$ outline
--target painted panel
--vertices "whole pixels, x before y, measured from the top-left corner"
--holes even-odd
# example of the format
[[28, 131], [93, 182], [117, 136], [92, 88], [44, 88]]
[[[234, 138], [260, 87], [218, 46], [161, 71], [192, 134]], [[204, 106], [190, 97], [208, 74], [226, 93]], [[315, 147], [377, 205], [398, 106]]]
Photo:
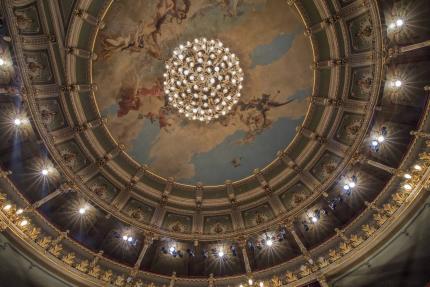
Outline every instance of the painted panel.
[[118, 193], [118, 189], [103, 176], [101, 175], [97, 175], [92, 179], [88, 182], [88, 186], [91, 191], [95, 193], [98, 197], [107, 202], [111, 202]]
[[203, 232], [207, 234], [219, 234], [232, 231], [233, 227], [232, 220], [230, 215], [220, 215], [218, 216], [208, 216], [204, 217], [204, 219]]
[[88, 162], [84, 155], [78, 146], [74, 141], [69, 141], [58, 145], [57, 148], [66, 166], [75, 172], [81, 169], [85, 166], [86, 166]]
[[268, 203], [264, 204], [256, 207], [242, 212], [242, 216], [244, 221], [245, 227], [251, 227], [265, 222], [268, 221], [274, 217], [274, 213], [272, 209]]
[[325, 152], [315, 165], [311, 170], [311, 174], [321, 182], [322, 182], [327, 178], [336, 170], [337, 166], [341, 163], [342, 159], [338, 156], [330, 152]]
[[130, 216], [132, 218], [138, 221], [140, 221], [146, 223], [150, 223], [150, 222], [155, 210], [155, 208], [145, 204], [138, 200], [134, 199], [130, 199], [127, 203], [123, 210], [123, 212]]
[[163, 222], [162, 226], [166, 229], [173, 232], [187, 233], [191, 232], [193, 220], [191, 216], [177, 214], [168, 212], [165, 216]]

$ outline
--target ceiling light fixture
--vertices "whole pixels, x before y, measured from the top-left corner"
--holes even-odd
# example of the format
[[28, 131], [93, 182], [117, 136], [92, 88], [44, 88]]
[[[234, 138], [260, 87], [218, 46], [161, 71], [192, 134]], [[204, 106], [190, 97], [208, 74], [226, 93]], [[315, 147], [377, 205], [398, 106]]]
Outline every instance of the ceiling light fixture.
[[261, 281], [260, 280], [259, 285], [260, 287], [264, 287], [264, 283]]
[[270, 247], [273, 245], [273, 240], [272, 239], [268, 239], [267, 241], [266, 239], [266, 244], [269, 248]]
[[400, 88], [403, 84], [401, 80], [397, 79], [398, 80], [394, 80], [390, 82], [391, 87], [396, 89]]
[[419, 165], [414, 165], [414, 169], [418, 171], [421, 171], [422, 169], [423, 168]]
[[20, 126], [22, 124], [22, 120], [18, 118], [14, 119], [14, 125], [16, 126]]
[[412, 177], [410, 174], [406, 173], [405, 175], [404, 173], [404, 178], [409, 179], [413, 178]]
[[254, 280], [250, 279], [249, 278], [248, 283], [251, 287], [253, 285], [253, 281]]
[[404, 20], [400, 18], [397, 19], [392, 22], [388, 24], [388, 29], [391, 30], [398, 29], [404, 26]]
[[405, 184], [403, 187], [407, 190], [411, 190], [412, 188], [413, 187], [409, 184]]
[[396, 27], [402, 27], [404, 24], [404, 20], [402, 19], [397, 19], [395, 23]]
[[28, 223], [28, 221], [24, 219], [25, 220], [23, 220], [20, 222], [20, 226], [26, 226]]
[[79, 208], [79, 214], [83, 215], [84, 214], [86, 213], [87, 209], [86, 207], [83, 207]]
[[49, 169], [42, 169], [41, 174], [45, 176], [47, 176], [49, 173]]
[[17, 210], [16, 213], [17, 214], [19, 215], [23, 213], [24, 211], [24, 210], [20, 208], [20, 209]]
[[6, 204], [3, 208], [3, 210], [7, 210], [6, 211], [11, 209], [12, 205], [10, 204]]
[[318, 218], [314, 216], [312, 216], [311, 219], [313, 223], [316, 223], [318, 220]]
[[181, 113], [185, 115], [188, 119], [209, 122], [214, 119], [224, 116], [230, 112], [235, 104], [237, 104], [241, 95], [242, 85], [244, 74], [237, 56], [230, 52], [229, 48], [225, 48], [222, 42], [218, 40], [208, 40], [205, 38], [197, 38], [192, 42], [188, 42], [173, 51], [173, 56], [166, 63], [166, 72], [164, 75], [164, 90], [170, 105]]

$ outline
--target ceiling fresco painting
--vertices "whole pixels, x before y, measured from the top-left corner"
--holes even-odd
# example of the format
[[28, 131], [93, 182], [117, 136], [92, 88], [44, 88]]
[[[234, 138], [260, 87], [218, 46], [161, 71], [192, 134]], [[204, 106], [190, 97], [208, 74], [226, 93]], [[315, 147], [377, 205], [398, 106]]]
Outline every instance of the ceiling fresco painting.
[[[304, 119], [308, 103], [307, 97], [312, 93], [312, 72], [309, 68], [312, 62], [312, 51], [309, 42], [303, 34], [303, 26], [298, 16], [291, 11], [285, 1], [246, 0], [229, 2], [204, 0], [196, 1], [148, 1], [141, 0], [115, 2], [106, 16], [106, 28], [99, 34], [96, 44], [96, 51], [99, 57], [94, 66], [94, 80], [99, 84], [96, 99], [102, 114], [107, 117], [110, 131], [117, 141], [125, 144], [130, 155], [141, 164], [146, 164], [156, 173], [163, 177], [174, 177], [177, 181], [192, 184], [199, 182], [212, 185], [223, 184], [226, 179], [237, 180], [252, 174], [253, 169], [264, 167], [272, 161], [278, 151], [284, 149], [294, 137], [296, 128]], [[220, 40], [238, 55], [245, 73], [244, 88], [241, 99], [231, 114], [219, 121], [207, 124], [190, 122], [167, 106], [162, 86], [165, 61], [170, 57], [173, 50], [179, 44], [202, 36]]]
[[[295, 287], [304, 286], [327, 287], [341, 274], [366, 261], [398, 233], [407, 240], [403, 228], [428, 202], [430, 183], [430, 60], [430, 7], [426, 0], [110, 0], [2, 0], [0, 6], [0, 154], [0, 256], [7, 256], [10, 247], [29, 257], [72, 286], [155, 287], [232, 287]], [[206, 68], [196, 81], [176, 67], [166, 67], [166, 62], [173, 57], [184, 67], [189, 56]], [[188, 120], [178, 112], [197, 98], [200, 103], [198, 117], [211, 115], [207, 122]], [[201, 92], [190, 92], [196, 83], [208, 91], [219, 90], [210, 103]], [[228, 107], [238, 96], [239, 89], [242, 95], [231, 111], [213, 104], [221, 97]], [[231, 89], [218, 89], [207, 75]], [[207, 102], [216, 112], [200, 113]], [[0, 281], [9, 271], [3, 264], [0, 268]], [[217, 40], [203, 48], [204, 38]], [[177, 85], [182, 75], [191, 81]], [[214, 68], [220, 63], [226, 63], [221, 71]]]

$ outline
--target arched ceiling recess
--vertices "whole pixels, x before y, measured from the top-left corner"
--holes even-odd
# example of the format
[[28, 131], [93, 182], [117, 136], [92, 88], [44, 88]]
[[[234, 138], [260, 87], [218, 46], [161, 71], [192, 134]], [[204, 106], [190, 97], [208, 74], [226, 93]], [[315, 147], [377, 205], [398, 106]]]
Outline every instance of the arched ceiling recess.
[[[12, 74], [16, 72], [16, 90], [7, 89], [2, 105], [16, 114], [27, 113], [32, 124], [14, 136], [18, 140], [4, 142], [2, 159], [4, 170], [5, 205], [16, 203], [0, 215], [13, 235], [22, 239], [24, 247], [40, 255], [43, 250], [49, 251], [44, 261], [70, 265], [76, 273], [69, 276], [88, 285], [109, 282], [115, 286], [138, 285], [141, 280], [157, 284], [193, 285], [243, 283], [249, 277], [297, 286], [335, 272], [340, 259], [347, 266], [360, 251], [372, 248], [379, 229], [387, 233], [418, 202], [428, 177], [426, 154], [417, 155], [424, 147], [425, 131], [409, 135], [410, 130], [426, 131], [428, 127], [428, 104], [424, 97], [413, 96], [420, 84], [401, 88], [401, 93], [391, 86], [391, 81], [401, 75], [402, 61], [391, 67], [388, 63], [403, 50], [393, 50], [380, 7], [373, 1], [243, 1], [234, 6], [202, 2], [198, 4], [182, 1], [149, 3], [145, 1], [88, 1], [70, 3], [34, 1], [7, 1], [2, 5], [12, 42], [4, 44]], [[178, 43], [200, 36], [201, 32], [220, 39], [241, 57], [246, 76], [243, 100], [229, 118], [213, 124], [192, 125], [160, 106], [164, 102], [158, 81], [164, 59]], [[215, 142], [215, 146], [202, 146], [199, 138], [182, 143], [196, 133]], [[264, 28], [260, 34], [244, 35], [243, 27]], [[166, 162], [181, 167], [194, 166], [194, 174], [166, 166]], [[22, 204], [27, 222], [7, 210], [18, 211]], [[45, 168], [49, 176], [36, 180], [34, 175]], [[274, 251], [263, 247], [268, 240], [276, 241]], [[417, 70], [426, 71], [424, 62], [416, 65]], [[230, 157], [229, 149], [239, 152], [239, 157]], [[88, 212], [85, 218], [78, 216], [81, 208]], [[402, 181], [404, 173], [410, 173], [407, 184]], [[371, 145], [382, 134], [385, 141]], [[56, 271], [67, 273], [59, 264]], [[409, 46], [404, 51], [414, 50], [418, 46]], [[122, 236], [132, 237], [131, 245]], [[404, 204], [406, 195], [412, 200]], [[423, 83], [419, 76], [414, 83]], [[421, 166], [413, 172], [415, 163]]]

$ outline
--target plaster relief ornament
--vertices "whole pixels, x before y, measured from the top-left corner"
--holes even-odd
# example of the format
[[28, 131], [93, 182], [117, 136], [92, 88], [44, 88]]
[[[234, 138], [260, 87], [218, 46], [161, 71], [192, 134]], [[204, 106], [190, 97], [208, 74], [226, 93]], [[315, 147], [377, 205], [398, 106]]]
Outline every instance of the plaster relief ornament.
[[235, 54], [231, 53], [229, 48], [224, 47], [223, 43], [218, 40], [208, 40], [205, 38], [199, 38], [192, 42], [188, 42], [173, 51], [173, 56], [166, 63], [166, 72], [164, 75], [164, 91], [170, 105], [180, 113], [185, 115], [186, 118], [203, 122], [209, 122], [224, 116], [228, 114], [239, 101], [241, 94], [243, 78], [243, 71], [240, 67], [240, 63], [238, 58]]

